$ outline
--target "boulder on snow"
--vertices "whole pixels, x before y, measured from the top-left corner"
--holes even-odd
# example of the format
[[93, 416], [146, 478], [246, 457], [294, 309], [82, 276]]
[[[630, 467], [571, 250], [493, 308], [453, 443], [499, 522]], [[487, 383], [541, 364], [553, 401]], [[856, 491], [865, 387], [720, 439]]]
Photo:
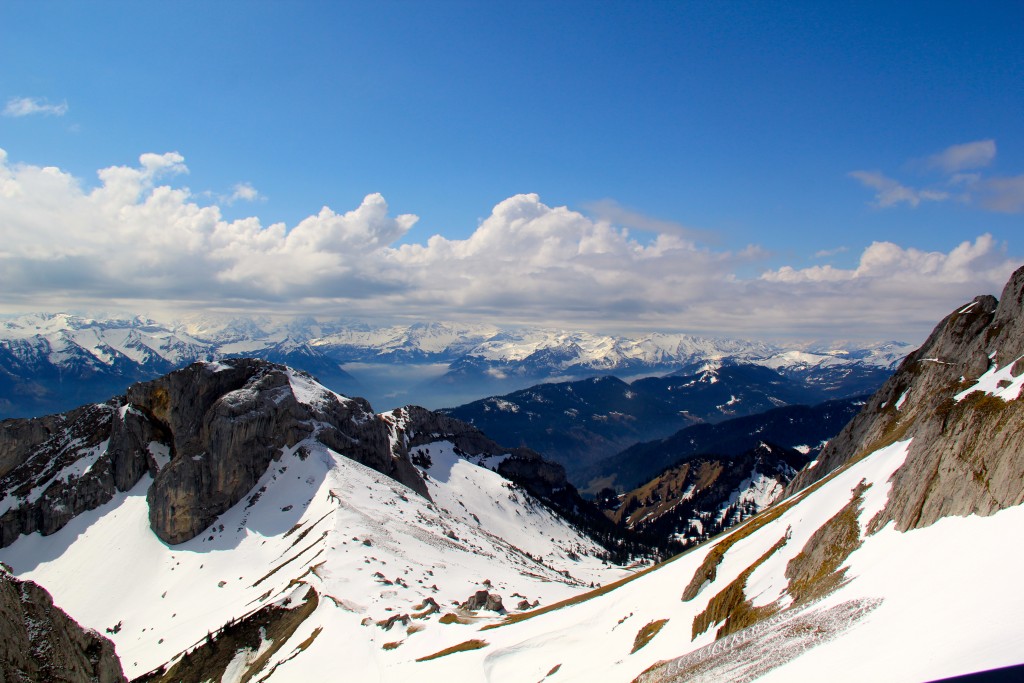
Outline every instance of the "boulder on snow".
[[496, 593], [491, 593], [485, 590], [479, 590], [460, 605], [461, 609], [469, 611], [478, 611], [482, 610], [495, 612], [505, 615], [506, 611], [502, 603], [501, 596]]

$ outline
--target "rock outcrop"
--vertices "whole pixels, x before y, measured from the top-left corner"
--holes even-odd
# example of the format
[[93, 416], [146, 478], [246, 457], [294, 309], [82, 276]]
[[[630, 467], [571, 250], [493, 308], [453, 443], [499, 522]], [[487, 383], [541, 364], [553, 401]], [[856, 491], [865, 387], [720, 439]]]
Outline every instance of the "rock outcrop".
[[0, 424], [0, 452], [4, 453], [6, 473], [0, 479], [0, 493], [7, 497], [0, 502], [0, 546], [7, 546], [20, 535], [38, 531], [45, 535], [54, 533], [76, 516], [109, 501], [116, 489], [115, 479], [122, 475], [106, 452], [113, 422], [117, 416], [118, 402], [84, 406], [66, 414], [31, 420], [7, 420]]
[[392, 440], [390, 426], [373, 413], [366, 400], [345, 398], [321, 388], [310, 376], [263, 360], [233, 359], [217, 363], [197, 363], [152, 381], [131, 385], [126, 395], [59, 415], [30, 420], [8, 420], [0, 423], [0, 495], [7, 497], [0, 511], [0, 546], [10, 545], [19, 535], [39, 531], [46, 536], [60, 529], [75, 516], [109, 501], [117, 491], [127, 491], [148, 474], [154, 479], [147, 493], [152, 530], [163, 540], [174, 545], [193, 538], [248, 493], [283, 449], [296, 447], [304, 438], [315, 438], [331, 448], [397, 480], [429, 498], [423, 479], [410, 462], [403, 439]]
[[888, 504], [872, 524], [875, 529], [892, 520], [900, 530], [928, 526], [943, 516], [976, 514], [985, 515], [1024, 502], [1024, 404], [1019, 400], [1006, 400], [984, 391], [964, 392], [972, 388], [978, 378], [990, 370], [1010, 368], [1009, 376], [999, 384], [1007, 387], [1024, 369], [1024, 267], [1012, 275], [999, 300], [989, 296], [979, 296], [942, 320], [919, 350], [908, 356], [897, 371], [871, 399], [860, 414], [823, 450], [815, 467], [802, 470], [787, 489], [787, 494], [807, 487], [833, 471], [895, 441], [912, 438], [907, 459], [894, 476]]
[[310, 375], [262, 360], [239, 358], [214, 363], [200, 362], [154, 380], [131, 385], [125, 395], [59, 415], [31, 420], [6, 420], [0, 426], [0, 547], [9, 545], [23, 533], [54, 534], [76, 516], [106, 503], [118, 492], [129, 491], [147, 476], [153, 479], [147, 491], [151, 529], [165, 542], [176, 545], [196, 537], [215, 522], [218, 516], [246, 497], [275, 460], [307, 439], [315, 439], [339, 453], [391, 477], [421, 495], [430, 498], [424, 476], [410, 460], [410, 449], [443, 440], [453, 443], [457, 452], [486, 464], [489, 457], [498, 454], [497, 471], [585, 528], [606, 522], [594, 506], [582, 500], [566, 479], [564, 469], [528, 449], [504, 449], [471, 425], [413, 405], [377, 416], [364, 399], [343, 397], [322, 387]]
[[49, 683], [57, 681], [68, 683], [121, 683], [126, 681], [112, 643], [96, 632], [85, 630], [60, 609], [55, 607], [48, 592], [31, 581], [21, 581], [0, 570], [0, 681]]
[[525, 448], [506, 448], [496, 443], [474, 426], [439, 412], [430, 411], [418, 406], [405, 406], [392, 412], [403, 433], [404, 445], [396, 444], [394, 455], [399, 458], [416, 448], [443, 440], [452, 443], [460, 454], [470, 457], [484, 455], [505, 454], [496, 467], [496, 471], [506, 478], [522, 486], [532, 494], [550, 503], [568, 490], [575, 491], [568, 482], [564, 467], [545, 459], [535, 451]]
[[[439, 412], [430, 411], [417, 406], [407, 406], [396, 410], [392, 414], [402, 433], [403, 444], [396, 444], [396, 457], [438, 441], [449, 441], [462, 456], [471, 458], [499, 454], [503, 455], [494, 468], [498, 473], [542, 501], [568, 520], [592, 535], [609, 533], [613, 526], [593, 503], [584, 500], [569, 482], [563, 466], [548, 460], [529, 448], [506, 448], [493, 441], [475, 426]], [[486, 460], [481, 460], [480, 464], [490, 466]]]
[[476, 592], [460, 605], [460, 609], [471, 611], [493, 611], [502, 614], [506, 613], [501, 596], [495, 593], [491, 593], [485, 590], [476, 591]]

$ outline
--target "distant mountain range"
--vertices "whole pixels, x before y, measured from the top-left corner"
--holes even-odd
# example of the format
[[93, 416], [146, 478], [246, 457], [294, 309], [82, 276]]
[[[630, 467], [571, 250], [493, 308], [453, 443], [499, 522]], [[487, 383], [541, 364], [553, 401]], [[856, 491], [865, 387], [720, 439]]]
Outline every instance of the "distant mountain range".
[[737, 456], [766, 442], [801, 453], [799, 465], [812, 461], [827, 441], [839, 433], [864, 405], [866, 397], [854, 397], [829, 401], [815, 405], [790, 405], [717, 423], [694, 424], [664, 438], [634, 444], [617, 454], [576, 470], [581, 489], [594, 493], [607, 486], [627, 491], [640, 486], [664, 470], [701, 455]]
[[[692, 365], [677, 373], [627, 382], [608, 376], [568, 382], [541, 384], [502, 396], [485, 398], [442, 412], [472, 424], [505, 444], [529, 447], [562, 464], [577, 487], [593, 493], [606, 485], [636, 487], [681, 456], [710, 451], [670, 451], [668, 458], [634, 458], [628, 455], [607, 460], [636, 444], [665, 438], [683, 429], [701, 427], [701, 434], [729, 432], [728, 428], [714, 429], [710, 424], [763, 413], [786, 406], [803, 406], [803, 412], [794, 409], [779, 418], [798, 422], [806, 430], [806, 406], [837, 399], [849, 399], [873, 392], [890, 375], [887, 369], [863, 365], [846, 365], [842, 376], [834, 372], [835, 366], [811, 366], [788, 376], [766, 366], [727, 362]], [[835, 435], [857, 410], [845, 408], [841, 421], [827, 420], [827, 429], [811, 429], [817, 441]], [[779, 443], [795, 446], [789, 438], [799, 438], [800, 429], [794, 426]], [[747, 436], [740, 451], [754, 447], [759, 439]], [[757, 420], [750, 420], [739, 428], [747, 435]], [[613, 468], [601, 467], [603, 463], [615, 463]]]
[[[194, 316], [169, 323], [132, 316], [90, 318], [67, 314], [28, 314], [0, 322], [0, 418], [58, 412], [123, 391], [128, 384], [156, 377], [195, 361], [247, 356], [257, 357], [307, 370], [332, 389], [346, 394], [366, 396], [381, 409], [414, 402], [432, 407], [461, 404], [490, 394], [505, 393], [543, 382], [607, 375], [627, 377], [697, 371], [726, 361], [762, 365], [791, 378], [822, 385], [849, 385], [859, 377], [875, 386], [911, 348], [903, 343], [780, 346], [762, 342], [703, 338], [682, 334], [653, 334], [630, 338], [543, 329], [505, 330], [492, 326], [434, 322], [382, 327], [344, 320], [291, 319], [284, 321], [253, 317]], [[360, 372], [368, 365], [394, 369], [391, 387], [385, 392], [378, 381], [359, 383]], [[401, 368], [431, 366], [429, 377]]]

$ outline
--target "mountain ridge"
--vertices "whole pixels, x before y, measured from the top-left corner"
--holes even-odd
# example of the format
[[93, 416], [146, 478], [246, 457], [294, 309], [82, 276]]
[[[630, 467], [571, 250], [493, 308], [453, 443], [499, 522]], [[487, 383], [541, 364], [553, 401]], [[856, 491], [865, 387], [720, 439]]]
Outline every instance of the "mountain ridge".
[[782, 370], [823, 366], [885, 368], [904, 355], [910, 346], [896, 343], [776, 346], [765, 343], [656, 333], [632, 338], [545, 329], [503, 330], [494, 326], [436, 322], [380, 327], [350, 321], [303, 318], [280, 320], [253, 317], [199, 316], [165, 324], [143, 316], [94, 318], [64, 314], [28, 314], [0, 321], [0, 416], [23, 417], [63, 411], [122, 392], [127, 384], [154, 378], [194, 361], [253, 355], [311, 372], [328, 386], [341, 393], [363, 395], [378, 381], [360, 384], [367, 367], [437, 367], [424, 379], [393, 380], [394, 389], [373, 397], [373, 402], [388, 401], [391, 407], [420, 401], [388, 398], [395, 391], [435, 398], [435, 407], [456, 396], [466, 399], [465, 389], [476, 397], [523, 388], [538, 382], [606, 374], [657, 374], [670, 372], [691, 363], [735, 359], [766, 364]]
[[[60, 604], [95, 629], [106, 629], [132, 677], [189, 662], [215, 667], [217, 679], [267, 659], [208, 656], [218, 643], [270, 653], [261, 643], [270, 637], [280, 645], [323, 608], [345, 620], [344, 632], [373, 628], [384, 644], [396, 641], [395, 622], [409, 636], [426, 627], [441, 635], [449, 623], [473, 623], [483, 609], [505, 613], [556, 600], [623, 572], [607, 562], [609, 551], [584, 534], [589, 506], [569, 486], [561, 468], [524, 449], [503, 449], [471, 426], [414, 406], [375, 415], [364, 400], [337, 396], [303, 373], [253, 358], [198, 363], [156, 380], [131, 386], [126, 396], [84, 407], [67, 416], [5, 421], [0, 447], [9, 469], [0, 481], [5, 497], [3, 558], [19, 572], [45, 577]], [[126, 593], [134, 597], [118, 602], [97, 599], [97, 595]], [[466, 598], [484, 592], [478, 605]]]

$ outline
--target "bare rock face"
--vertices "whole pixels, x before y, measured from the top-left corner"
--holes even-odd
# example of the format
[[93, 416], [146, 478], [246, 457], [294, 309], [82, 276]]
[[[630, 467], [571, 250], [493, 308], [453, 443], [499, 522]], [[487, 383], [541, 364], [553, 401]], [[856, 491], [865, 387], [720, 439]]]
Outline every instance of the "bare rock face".
[[197, 364], [153, 381], [132, 386], [128, 393], [128, 403], [150, 416], [172, 435], [171, 462], [157, 476], [148, 493], [151, 526], [156, 534], [169, 543], [180, 543], [195, 537], [222, 513], [246, 496], [273, 461], [279, 458], [283, 449], [293, 447], [305, 438], [313, 436], [329, 447], [406, 484], [426, 497], [426, 487], [404, 454], [391, 454], [388, 430], [363, 400], [344, 399], [325, 391], [312, 403], [301, 402], [295, 395], [286, 368], [260, 360], [238, 359], [216, 364]]
[[38, 531], [45, 535], [54, 533], [79, 514], [97, 507], [110, 500], [115, 490], [115, 468], [105, 450], [117, 412], [117, 402], [84, 406], [66, 414], [31, 420], [7, 420], [0, 424], [0, 449], [9, 459], [6, 473], [0, 479], [0, 493], [7, 497], [0, 512], [0, 546], [7, 546], [20, 535]]
[[364, 399], [342, 397], [319, 386], [309, 375], [264, 360], [239, 358], [215, 363], [197, 363], [152, 381], [131, 385], [126, 395], [59, 415], [32, 420], [10, 420], [0, 423], [0, 507], [0, 546], [9, 545], [21, 535], [39, 531], [45, 535], [55, 533], [76, 516], [110, 501], [116, 493], [130, 490], [147, 476], [153, 478], [147, 492], [151, 528], [165, 543], [178, 544], [194, 538], [214, 523], [218, 516], [246, 497], [271, 465], [288, 450], [311, 438], [400, 482], [429, 499], [424, 477], [410, 459], [409, 448], [445, 439], [466, 456], [503, 454], [497, 471], [565, 514], [579, 516], [587, 507], [566, 480], [563, 468], [526, 449], [504, 449], [467, 423], [414, 406], [378, 417]]
[[61, 610], [54, 606], [49, 593], [31, 581], [19, 581], [0, 569], [0, 681], [88, 683], [121, 683], [126, 681], [112, 643], [94, 631], [86, 631]]
[[[365, 399], [348, 399], [318, 388], [309, 376], [263, 360], [233, 359], [218, 363], [197, 363], [153, 381], [132, 385], [125, 396], [53, 416], [31, 420], [8, 420], [0, 423], [0, 502], [0, 546], [8, 545], [21, 535], [38, 531], [45, 535], [54, 533], [79, 514], [108, 502], [117, 492], [131, 490], [146, 474], [154, 478], [147, 494], [152, 529], [163, 540], [174, 545], [195, 537], [221, 514], [244, 497], [283, 451], [312, 436], [335, 450], [404, 483], [418, 493], [430, 498], [422, 477], [409, 460], [402, 439], [393, 440], [389, 425], [373, 413]], [[291, 384], [289, 372], [310, 385], [313, 396], [299, 400]]]
[[128, 393], [128, 402], [165, 428], [172, 438], [170, 463], [158, 473], [148, 493], [151, 527], [159, 537], [171, 544], [181, 543], [196, 536], [222, 513], [242, 499], [266, 470], [272, 460], [280, 457], [282, 447], [294, 446], [313, 432], [311, 416], [294, 397], [286, 374], [277, 367], [258, 361], [244, 360], [227, 364], [197, 364], [153, 381], [132, 386]]
[[923, 346], [907, 358], [852, 422], [822, 451], [815, 468], [802, 470], [787, 489], [787, 494], [809, 486], [836, 469], [895, 441], [913, 438], [906, 461], [893, 477], [893, 485], [887, 506], [871, 524], [876, 529], [893, 520], [899, 530], [928, 526], [943, 516], [976, 514], [985, 515], [1024, 502], [1024, 404], [1021, 399], [1008, 401], [976, 391], [957, 402], [954, 398], [994, 364], [1001, 368], [1012, 364], [1018, 376], [1024, 362], [1017, 362], [1024, 353], [1024, 267], [1012, 275], [999, 300], [982, 295], [949, 315], [938, 325]]

